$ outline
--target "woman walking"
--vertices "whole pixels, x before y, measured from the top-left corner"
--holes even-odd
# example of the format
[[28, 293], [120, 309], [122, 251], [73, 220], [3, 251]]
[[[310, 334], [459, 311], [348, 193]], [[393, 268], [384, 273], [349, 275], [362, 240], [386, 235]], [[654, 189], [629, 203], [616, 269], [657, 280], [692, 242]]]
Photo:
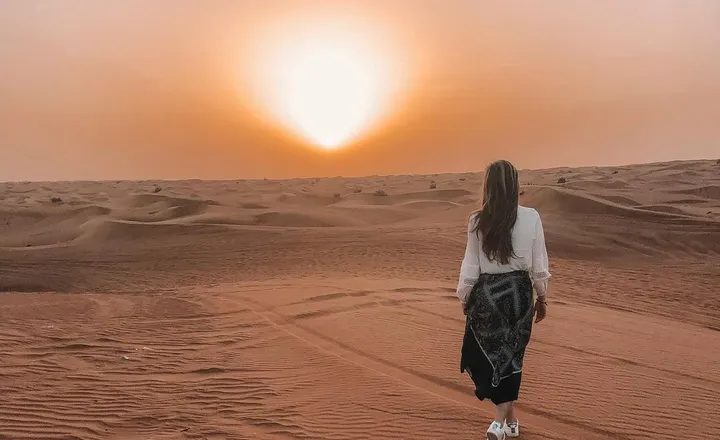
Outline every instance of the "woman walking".
[[550, 275], [542, 222], [536, 209], [519, 206], [519, 185], [518, 172], [512, 164], [506, 161], [497, 161], [488, 166], [485, 174], [482, 207], [470, 217], [465, 255], [462, 263], [457, 294], [462, 302], [466, 321], [461, 360], [461, 372], [467, 372], [474, 383], [476, 396], [481, 400], [488, 398], [496, 405], [496, 416], [487, 431], [487, 440], [503, 440], [507, 437], [519, 437], [520, 427], [513, 406], [519, 395], [525, 350], [530, 338], [534, 316], [536, 324], [545, 318], [547, 311], [546, 291]]

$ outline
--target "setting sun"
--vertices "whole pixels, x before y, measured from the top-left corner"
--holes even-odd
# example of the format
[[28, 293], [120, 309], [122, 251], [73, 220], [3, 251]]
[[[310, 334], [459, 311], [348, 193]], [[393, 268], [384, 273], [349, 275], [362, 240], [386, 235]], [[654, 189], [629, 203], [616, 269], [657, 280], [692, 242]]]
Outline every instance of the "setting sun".
[[258, 63], [259, 69], [252, 86], [259, 95], [260, 104], [274, 121], [309, 143], [326, 150], [340, 149], [365, 134], [385, 116], [394, 104], [392, 91], [398, 88], [398, 69], [390, 62], [395, 60], [387, 54], [385, 47], [375, 44], [360, 31], [337, 27], [330, 29], [316, 23], [304, 29], [297, 29], [293, 32], [286, 30], [266, 40]]
[[277, 72], [276, 102], [287, 121], [313, 142], [326, 149], [338, 148], [364, 128], [379, 109], [382, 92], [381, 78], [378, 72], [374, 70], [373, 61], [356, 49], [332, 42], [315, 42], [311, 41], [297, 48], [296, 52], [289, 54], [286, 59], [279, 61]]

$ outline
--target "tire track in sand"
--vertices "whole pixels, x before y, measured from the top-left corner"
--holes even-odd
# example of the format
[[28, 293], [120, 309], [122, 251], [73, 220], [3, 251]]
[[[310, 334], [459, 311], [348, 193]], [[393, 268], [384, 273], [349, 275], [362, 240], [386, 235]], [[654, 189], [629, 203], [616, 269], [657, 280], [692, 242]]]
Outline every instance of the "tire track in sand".
[[[243, 296], [242, 301], [247, 308], [276, 328], [301, 342], [366, 370], [420, 390], [437, 398], [456, 405], [460, 405], [483, 411], [474, 395], [469, 392], [469, 387], [464, 387], [452, 382], [398, 365], [353, 347], [319, 332], [269, 308], [256, 300]], [[520, 403], [516, 406], [528, 415], [523, 419], [533, 428], [526, 429], [525, 437], [550, 439], [555, 440], [567, 439], [572, 440], [579, 438], [586, 440], [605, 440], [609, 438], [620, 440], [630, 440], [630, 437], [592, 425], [570, 419]], [[484, 411], [489, 418], [490, 411]]]

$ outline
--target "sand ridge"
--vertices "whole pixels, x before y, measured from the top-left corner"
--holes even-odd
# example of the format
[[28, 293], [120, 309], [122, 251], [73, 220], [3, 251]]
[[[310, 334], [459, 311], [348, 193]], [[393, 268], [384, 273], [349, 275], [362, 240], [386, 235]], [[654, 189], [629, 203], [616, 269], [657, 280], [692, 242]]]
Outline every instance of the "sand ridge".
[[[0, 183], [0, 390], [0, 435], [10, 439], [463, 439], [480, 438], [492, 410], [472, 397], [469, 380], [458, 373], [458, 350], [464, 323], [453, 291], [465, 239], [465, 220], [477, 205], [482, 174], [239, 181], [78, 182]], [[720, 199], [720, 166], [711, 160], [613, 167], [522, 171], [522, 203], [541, 211], [552, 261], [551, 316], [534, 330], [519, 409], [526, 439], [675, 439], [688, 419], [705, 421], [695, 438], [720, 438], [720, 420], [713, 416], [720, 379]]]

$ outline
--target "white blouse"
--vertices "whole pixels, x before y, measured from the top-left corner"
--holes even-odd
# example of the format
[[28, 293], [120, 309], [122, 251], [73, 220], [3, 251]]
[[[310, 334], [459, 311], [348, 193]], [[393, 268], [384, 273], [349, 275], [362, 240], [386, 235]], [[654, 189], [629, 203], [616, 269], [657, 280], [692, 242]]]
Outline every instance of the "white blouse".
[[474, 225], [475, 216], [471, 216], [468, 226], [467, 242], [465, 254], [461, 267], [457, 295], [464, 303], [481, 272], [491, 274], [512, 272], [518, 270], [528, 270], [538, 296], [543, 297], [547, 294], [548, 281], [551, 276], [543, 228], [540, 216], [536, 209], [518, 206], [517, 220], [512, 232], [512, 239], [514, 255], [507, 264], [502, 264], [496, 261], [490, 261], [482, 250], [481, 239], [472, 229]]

